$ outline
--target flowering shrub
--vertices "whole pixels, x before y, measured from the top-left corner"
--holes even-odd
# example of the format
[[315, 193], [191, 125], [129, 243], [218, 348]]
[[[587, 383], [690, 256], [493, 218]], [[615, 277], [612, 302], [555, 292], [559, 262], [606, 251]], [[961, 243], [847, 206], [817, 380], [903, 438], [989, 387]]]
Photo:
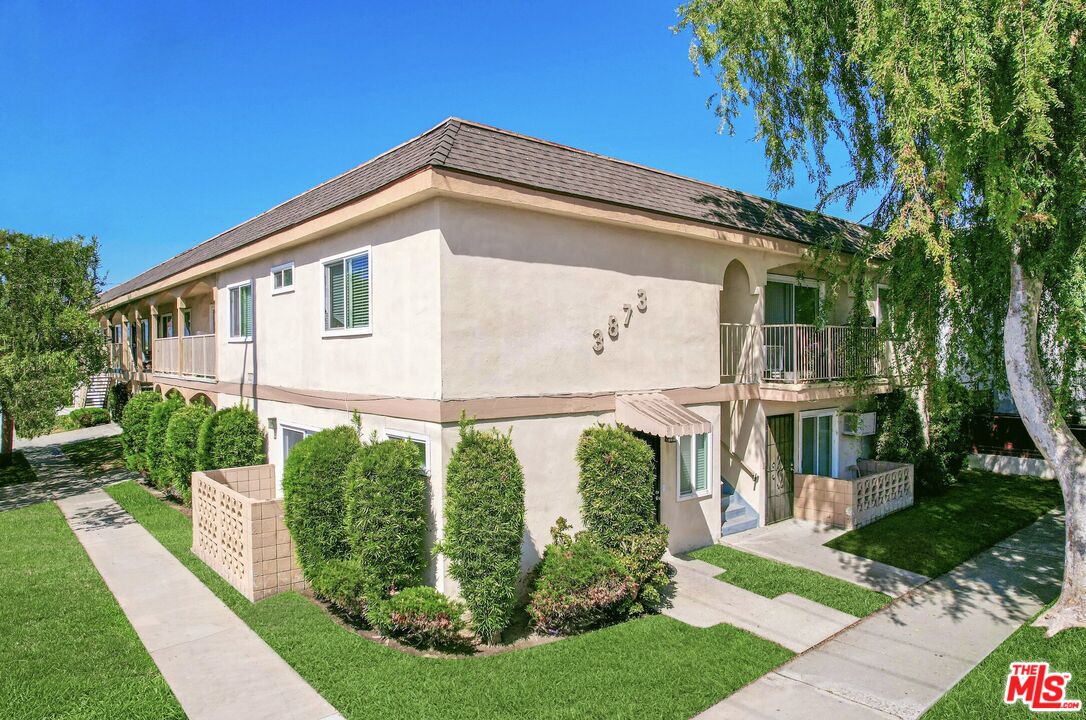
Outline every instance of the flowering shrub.
[[616, 555], [604, 548], [592, 533], [580, 533], [574, 540], [564, 533], [564, 520], [560, 519], [558, 527], [553, 533], [555, 542], [547, 546], [537, 570], [534, 590], [531, 596], [528, 611], [534, 625], [541, 631], [553, 634], [574, 634], [597, 627], [625, 615], [636, 597], [638, 587]]
[[372, 626], [384, 634], [395, 637], [408, 644], [420, 647], [447, 647], [462, 644], [465, 624], [462, 618], [464, 611], [463, 604], [450, 599], [431, 587], [417, 586], [408, 588], [384, 600], [370, 604], [367, 615]]

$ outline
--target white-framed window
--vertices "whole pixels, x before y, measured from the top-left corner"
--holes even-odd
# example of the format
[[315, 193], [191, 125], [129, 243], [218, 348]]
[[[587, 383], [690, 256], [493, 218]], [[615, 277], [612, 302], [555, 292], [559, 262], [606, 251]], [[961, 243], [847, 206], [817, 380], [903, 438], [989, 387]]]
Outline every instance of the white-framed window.
[[837, 463], [838, 449], [837, 416], [836, 408], [801, 412], [798, 430], [799, 438], [797, 445], [798, 456], [796, 466], [802, 474], [836, 477], [838, 470]]
[[173, 313], [161, 313], [158, 317], [159, 322], [158, 329], [158, 338], [168, 338], [174, 336]]
[[386, 430], [386, 438], [390, 440], [404, 440], [409, 442], [416, 446], [419, 450], [422, 464], [424, 471], [429, 475], [430, 469], [430, 461], [429, 444], [427, 436], [422, 434], [396, 430]]
[[324, 279], [324, 336], [368, 334], [371, 330], [371, 274], [370, 247], [322, 260]]
[[253, 322], [253, 312], [252, 281], [240, 283], [228, 286], [230, 319], [229, 324], [229, 336], [232, 341], [248, 341], [252, 340]]
[[272, 267], [270, 271], [272, 283], [272, 287], [271, 294], [275, 295], [294, 291], [294, 263], [292, 261]]
[[291, 451], [298, 442], [317, 431], [312, 428], [303, 426], [284, 424], [279, 424], [282, 447], [282, 451], [281, 466], [285, 466], [286, 461]]
[[676, 447], [677, 460], [676, 471], [678, 494], [679, 499], [704, 496], [712, 494], [710, 479], [712, 470], [711, 441], [711, 433], [702, 433], [694, 435], [685, 435], [677, 438]]

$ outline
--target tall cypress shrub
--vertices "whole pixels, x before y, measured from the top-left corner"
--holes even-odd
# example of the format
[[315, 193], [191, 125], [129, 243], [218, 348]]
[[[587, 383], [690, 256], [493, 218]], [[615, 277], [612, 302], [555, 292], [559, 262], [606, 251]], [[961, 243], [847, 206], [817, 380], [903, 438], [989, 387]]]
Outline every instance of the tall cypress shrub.
[[168, 396], [163, 402], [155, 404], [150, 414], [147, 427], [147, 440], [145, 453], [147, 461], [147, 467], [152, 481], [156, 487], [163, 490], [169, 487], [170, 479], [168, 464], [168, 456], [166, 450], [166, 438], [169, 421], [174, 413], [185, 406], [184, 399], [178, 394]]
[[324, 563], [348, 557], [348, 548], [345, 519], [346, 514], [345, 491], [347, 467], [361, 447], [356, 430], [348, 425], [319, 431], [303, 439], [294, 446], [285, 462], [283, 471], [284, 519], [294, 541], [299, 562], [307, 579], [313, 583]]
[[421, 465], [418, 449], [410, 443], [402, 440], [388, 440], [363, 446], [347, 468], [346, 507], [346, 527], [351, 556], [358, 561], [375, 591], [385, 596], [393, 591], [420, 584], [428, 562], [425, 544], [427, 525], [427, 476]]
[[162, 402], [163, 398], [156, 392], [140, 392], [133, 396], [125, 406], [122, 417], [122, 444], [126, 465], [131, 471], [142, 472], [147, 471], [147, 460], [145, 454], [147, 438], [148, 423], [150, 419], [151, 412], [156, 404]]
[[581, 514], [587, 529], [595, 532], [605, 546], [612, 549], [618, 548], [624, 538], [650, 531], [656, 526], [654, 491], [656, 474], [654, 454], [648, 444], [623, 427], [601, 425], [585, 429], [578, 443], [576, 458], [580, 469], [578, 488], [582, 499]]
[[196, 448], [200, 429], [203, 423], [214, 411], [209, 406], [203, 403], [196, 402], [174, 412], [170, 418], [167, 428], [165, 446], [168, 481], [174, 492], [188, 504], [191, 500], [191, 475], [197, 468]]
[[515, 604], [524, 526], [524, 476], [509, 435], [496, 430], [478, 431], [467, 419], [461, 419], [460, 440], [453, 452], [446, 474], [445, 535], [441, 548], [450, 561], [450, 573], [459, 583], [462, 596], [471, 613], [473, 630], [488, 643], [496, 640], [511, 621]]
[[266, 460], [264, 447], [265, 437], [256, 414], [244, 406], [235, 406], [218, 411], [208, 418], [201, 427], [197, 447], [197, 457], [200, 470], [219, 469], [263, 464]]

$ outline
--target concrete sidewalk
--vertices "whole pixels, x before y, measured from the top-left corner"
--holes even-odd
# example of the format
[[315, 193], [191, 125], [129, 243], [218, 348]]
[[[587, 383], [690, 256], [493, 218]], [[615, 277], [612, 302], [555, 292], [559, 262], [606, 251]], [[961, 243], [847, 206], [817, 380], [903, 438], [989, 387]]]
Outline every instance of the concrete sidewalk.
[[823, 544], [847, 531], [834, 529], [807, 521], [792, 519], [725, 537], [723, 543], [752, 554], [819, 572], [896, 598], [929, 580], [926, 576], [826, 547]]
[[765, 597], [715, 578], [724, 570], [708, 562], [666, 556], [666, 560], [675, 570], [668, 606], [663, 609], [663, 614], [696, 627], [708, 627], [725, 623], [741, 628], [796, 652], [804, 651], [856, 622], [856, 617], [791, 593], [786, 593], [774, 598]]
[[698, 716], [705, 719], [798, 717], [837, 720], [892, 718], [911, 720], [921, 715], [1004, 640], [1058, 594], [1062, 576], [1064, 526], [1061, 514], [1054, 512], [951, 571], [896, 600], [892, 604], [739, 691]]
[[59, 500], [58, 505], [165, 678], [190, 720], [319, 720], [342, 719], [338, 712], [168, 551], [102, 490], [96, 490]]
[[68, 460], [57, 446], [38, 446], [27, 448], [22, 451], [38, 477], [36, 481], [0, 487], [0, 512], [42, 502], [51, 501], [83, 493], [95, 488], [138, 476], [124, 469], [95, 478], [90, 478]]
[[14, 449], [19, 449], [60, 445], [86, 440], [119, 435], [122, 431], [119, 425], [112, 423], [45, 435], [30, 439], [16, 438], [13, 445]]

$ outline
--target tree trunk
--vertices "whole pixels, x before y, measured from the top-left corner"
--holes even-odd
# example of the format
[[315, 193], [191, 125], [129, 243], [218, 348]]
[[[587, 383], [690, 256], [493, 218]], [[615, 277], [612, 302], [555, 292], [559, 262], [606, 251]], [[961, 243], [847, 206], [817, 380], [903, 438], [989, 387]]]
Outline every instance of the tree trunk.
[[0, 432], [0, 464], [8, 465], [11, 461], [13, 449], [14, 433], [14, 425], [10, 418], [10, 415], [0, 409], [3, 415], [2, 424], [2, 432]]
[[1011, 393], [1026, 428], [1037, 447], [1053, 469], [1060, 483], [1065, 503], [1066, 532], [1064, 581], [1060, 597], [1054, 606], [1034, 624], [1047, 629], [1048, 637], [1070, 627], [1086, 627], [1086, 449], [1079, 443], [1058, 411], [1042, 370], [1038, 353], [1037, 320], [1043, 284], [1041, 279], [1029, 277], [1015, 259], [1011, 266], [1011, 292], [1004, 329], [1004, 355]]

